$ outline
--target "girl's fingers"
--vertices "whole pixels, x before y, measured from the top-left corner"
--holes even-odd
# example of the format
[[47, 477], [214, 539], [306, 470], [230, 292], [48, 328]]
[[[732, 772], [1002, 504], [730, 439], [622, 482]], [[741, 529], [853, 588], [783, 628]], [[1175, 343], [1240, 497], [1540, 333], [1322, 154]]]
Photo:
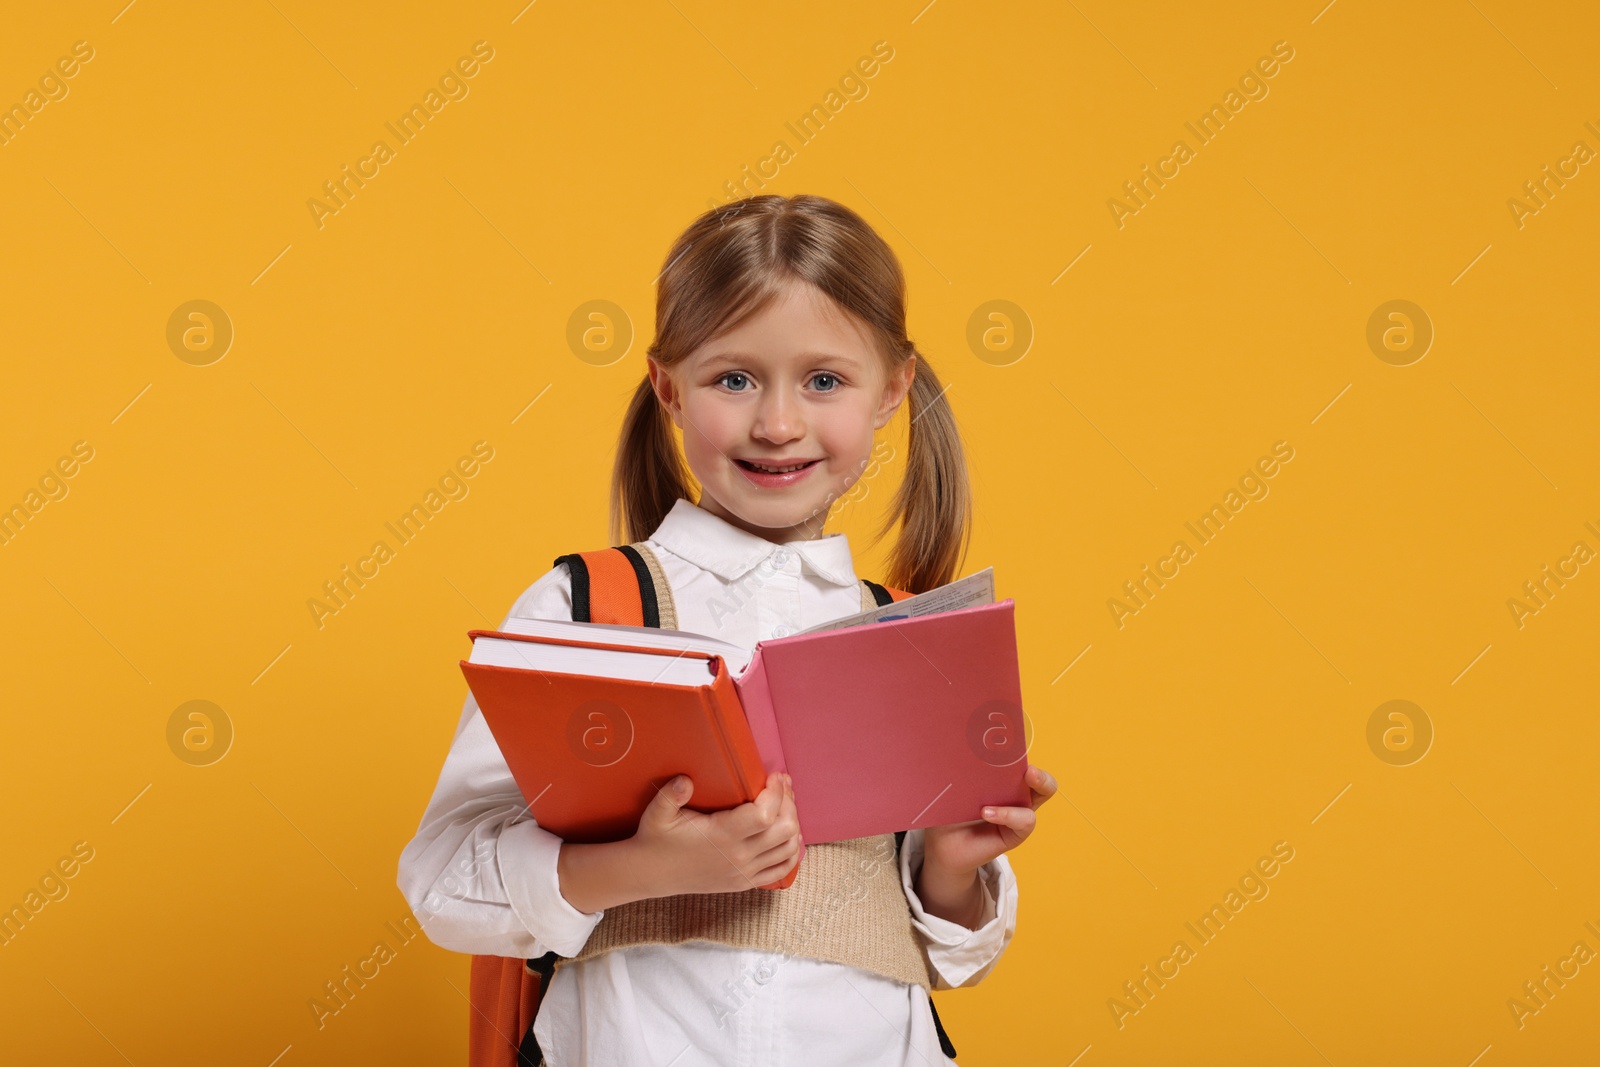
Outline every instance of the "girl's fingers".
[[761, 852], [755, 857], [754, 862], [765, 868], [773, 865], [780, 864], [799, 851], [799, 838], [797, 836], [785, 840]]
[[1055, 778], [1041, 767], [1031, 766], [1027, 775], [1032, 795], [1032, 806], [1035, 810], [1056, 793], [1058, 786]]
[[1020, 836], [1025, 836], [1033, 830], [1036, 822], [1036, 817], [1032, 808], [1012, 806], [983, 808], [983, 817], [986, 822], [1005, 826], [1013, 830]]
[[756, 886], [762, 886], [786, 876], [789, 870], [794, 867], [794, 858], [790, 858], [758, 872], [749, 880]]

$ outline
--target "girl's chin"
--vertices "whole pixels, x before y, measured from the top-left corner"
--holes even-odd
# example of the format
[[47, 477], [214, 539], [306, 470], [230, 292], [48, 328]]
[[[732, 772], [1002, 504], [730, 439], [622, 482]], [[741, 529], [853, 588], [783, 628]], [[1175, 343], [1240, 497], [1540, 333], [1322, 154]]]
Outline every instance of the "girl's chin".
[[734, 517], [735, 523], [750, 532], [775, 540], [809, 539], [821, 535], [833, 501], [825, 496], [815, 500], [789, 501], [780, 504], [776, 501], [751, 501], [747, 493], [738, 509], [723, 509]]

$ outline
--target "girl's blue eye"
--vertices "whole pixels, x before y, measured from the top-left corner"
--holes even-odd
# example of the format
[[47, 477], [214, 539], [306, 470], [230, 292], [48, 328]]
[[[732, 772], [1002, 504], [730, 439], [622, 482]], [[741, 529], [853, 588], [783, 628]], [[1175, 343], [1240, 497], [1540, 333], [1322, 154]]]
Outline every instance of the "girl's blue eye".
[[[830, 380], [835, 384], [831, 387], [825, 387], [818, 390], [822, 392], [830, 392], [837, 391], [839, 379], [836, 375], [826, 372], [819, 372], [812, 377], [813, 384], [820, 379]], [[730, 379], [748, 380], [748, 376], [741, 372], [725, 372], [715, 380], [717, 384], [725, 384]], [[734, 388], [730, 387], [730, 391], [737, 392], [748, 391], [742, 388]]]

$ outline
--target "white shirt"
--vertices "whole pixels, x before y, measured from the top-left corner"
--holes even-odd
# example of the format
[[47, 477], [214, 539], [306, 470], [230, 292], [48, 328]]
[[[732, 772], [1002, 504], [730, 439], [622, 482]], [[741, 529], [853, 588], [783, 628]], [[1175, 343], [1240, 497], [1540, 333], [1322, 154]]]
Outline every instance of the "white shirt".
[[[941, 1051], [925, 991], [852, 966], [705, 942], [623, 947], [591, 959], [561, 966], [542, 1000], [534, 1031], [549, 1067], [589, 1064], [752, 1065], [849, 1064], [861, 1067], [912, 1067], [953, 1063]], [[536, 825], [469, 690], [452, 745], [417, 834], [401, 853], [397, 883], [432, 941], [453, 951], [521, 958], [577, 954], [605, 912], [582, 913], [559, 893], [557, 861], [561, 839]], [[674, 597], [679, 629], [718, 637], [744, 647], [859, 611], [862, 599], [846, 536], [841, 533], [779, 545], [737, 527], [681, 498], [646, 543], [656, 553]], [[986, 899], [975, 931], [925, 912], [912, 886], [923, 855], [923, 829], [912, 829], [902, 844], [899, 873], [919, 939], [943, 989], [973, 985], [992, 970], [1014, 934], [1018, 891], [1008, 858], [1003, 854], [979, 869]], [[545, 573], [516, 600], [508, 617], [571, 619], [570, 576], [564, 565]]]

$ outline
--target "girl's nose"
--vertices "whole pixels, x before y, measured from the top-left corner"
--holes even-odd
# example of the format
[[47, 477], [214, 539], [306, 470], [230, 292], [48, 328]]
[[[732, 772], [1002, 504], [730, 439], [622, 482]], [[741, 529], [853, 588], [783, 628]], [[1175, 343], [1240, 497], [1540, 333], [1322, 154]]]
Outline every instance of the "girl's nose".
[[763, 439], [778, 442], [790, 441], [803, 436], [804, 430], [798, 401], [780, 389], [768, 392], [758, 407], [755, 422], [752, 428], [753, 435]]

